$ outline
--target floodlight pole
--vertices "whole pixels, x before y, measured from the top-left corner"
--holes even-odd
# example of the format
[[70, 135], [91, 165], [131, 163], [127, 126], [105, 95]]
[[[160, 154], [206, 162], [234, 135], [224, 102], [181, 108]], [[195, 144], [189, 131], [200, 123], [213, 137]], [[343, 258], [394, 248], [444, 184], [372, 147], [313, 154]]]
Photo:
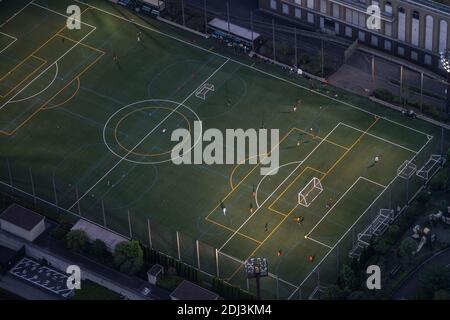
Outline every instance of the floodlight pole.
[[254, 39], [253, 22], [253, 11], [250, 11], [250, 25], [251, 33], [252, 47], [252, 51], [255, 51], [254, 44]]
[[185, 26], [185, 19], [184, 4], [184, 0], [181, 0], [182, 18], [183, 26]]
[[261, 296], [260, 283], [260, 276], [258, 275], [255, 276], [256, 286], [256, 296], [257, 300], [261, 300]]
[[424, 74], [425, 73], [421, 72], [421, 79], [420, 96], [420, 108], [422, 114], [423, 112], [423, 90], [424, 78]]
[[450, 70], [448, 71], [447, 72], [447, 80], [446, 84], [447, 90], [446, 108], [446, 112], [447, 114], [450, 113]]
[[230, 35], [230, 18], [229, 5], [229, 1], [227, 1], [226, 4], [227, 11], [227, 15], [228, 31], [228, 35]]
[[206, 1], [208, 0], [204, 0], [204, 16], [205, 30], [205, 34], [207, 34], [207, 29], [208, 31], [207, 24], [208, 26], [207, 17], [207, 6]]
[[295, 56], [295, 61], [294, 65], [298, 68], [298, 57], [297, 40], [297, 29], [298, 28], [294, 27], [294, 40]]
[[275, 37], [275, 22], [273, 18], [272, 20], [272, 24], [273, 40], [272, 38], [273, 42], [273, 59], [275, 63], [276, 60], [276, 54]]

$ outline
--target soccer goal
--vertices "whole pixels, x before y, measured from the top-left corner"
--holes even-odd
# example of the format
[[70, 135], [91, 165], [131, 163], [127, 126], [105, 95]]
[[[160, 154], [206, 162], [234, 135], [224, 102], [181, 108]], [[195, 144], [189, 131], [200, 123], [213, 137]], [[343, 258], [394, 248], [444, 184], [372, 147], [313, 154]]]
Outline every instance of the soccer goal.
[[413, 162], [406, 160], [397, 170], [397, 172], [398, 176], [406, 180], [410, 179], [414, 174], [417, 170], [417, 168], [415, 164]]
[[196, 90], [195, 95], [198, 99], [199, 98], [203, 100], [206, 100], [206, 96], [207, 96], [209, 92], [214, 92], [215, 90], [215, 86], [212, 84], [209, 83], [205, 83], [202, 85]]
[[425, 180], [429, 180], [445, 162], [445, 158], [444, 158], [440, 155], [431, 155], [431, 156], [424, 166], [418, 170], [416, 174], [420, 177]]
[[303, 206], [305, 207], [309, 207], [314, 200], [322, 193], [323, 189], [322, 185], [319, 179], [315, 177], [299, 192], [298, 197], [298, 203]]

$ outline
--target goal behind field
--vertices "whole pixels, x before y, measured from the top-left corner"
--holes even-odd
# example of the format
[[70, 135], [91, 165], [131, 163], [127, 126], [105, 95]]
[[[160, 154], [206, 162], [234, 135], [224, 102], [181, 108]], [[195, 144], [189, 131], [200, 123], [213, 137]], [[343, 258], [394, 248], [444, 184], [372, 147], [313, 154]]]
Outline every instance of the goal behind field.
[[299, 204], [305, 207], [309, 207], [314, 200], [322, 193], [323, 189], [322, 185], [319, 179], [315, 177], [299, 192], [298, 197], [298, 204]]

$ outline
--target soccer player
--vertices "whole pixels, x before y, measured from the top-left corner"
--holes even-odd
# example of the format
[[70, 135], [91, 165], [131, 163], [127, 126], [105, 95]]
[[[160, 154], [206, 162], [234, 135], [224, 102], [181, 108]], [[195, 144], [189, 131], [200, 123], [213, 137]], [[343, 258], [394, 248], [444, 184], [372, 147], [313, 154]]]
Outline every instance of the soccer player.
[[281, 249], [280, 248], [277, 252], [277, 256], [279, 257], [283, 255], [281, 254], [283, 254]]
[[268, 232], [268, 223], [265, 223], [265, 232]]
[[250, 213], [253, 213], [254, 209], [253, 211], [253, 205], [254, 204], [250, 203]]
[[113, 61], [117, 62], [118, 61], [118, 57], [116, 53], [114, 51], [112, 55], [113, 57]]
[[141, 39], [142, 33], [139, 31], [137, 34], [137, 41], [138, 43], [141, 42], [142, 38]]
[[226, 216], [226, 212], [227, 210], [223, 202], [223, 200], [220, 204], [220, 206], [222, 210], [223, 215]]
[[326, 209], [330, 209], [332, 205], [332, 199], [330, 198], [326, 204]]
[[310, 255], [309, 257], [308, 255], [308, 260], [309, 262], [313, 262], [315, 258], [315, 256], [314, 255]]
[[304, 216], [298, 216], [297, 218], [296, 216], [294, 220], [297, 222], [298, 225], [302, 225], [302, 224], [304, 220]]
[[253, 183], [252, 197], [255, 198], [256, 196], [256, 191], [255, 186]]

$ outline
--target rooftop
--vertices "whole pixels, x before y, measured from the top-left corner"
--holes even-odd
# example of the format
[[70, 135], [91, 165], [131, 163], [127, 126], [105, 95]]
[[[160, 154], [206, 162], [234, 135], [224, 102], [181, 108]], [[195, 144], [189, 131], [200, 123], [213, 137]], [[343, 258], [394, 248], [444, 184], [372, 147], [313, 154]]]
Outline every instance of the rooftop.
[[7, 208], [0, 216], [0, 220], [4, 220], [21, 228], [29, 231], [31, 230], [44, 219], [44, 217], [28, 209], [16, 204], [13, 204]]
[[218, 295], [187, 280], [183, 280], [177, 288], [171, 293], [170, 297], [179, 300], [218, 300], [219, 296]]

